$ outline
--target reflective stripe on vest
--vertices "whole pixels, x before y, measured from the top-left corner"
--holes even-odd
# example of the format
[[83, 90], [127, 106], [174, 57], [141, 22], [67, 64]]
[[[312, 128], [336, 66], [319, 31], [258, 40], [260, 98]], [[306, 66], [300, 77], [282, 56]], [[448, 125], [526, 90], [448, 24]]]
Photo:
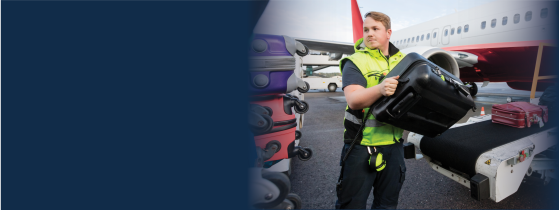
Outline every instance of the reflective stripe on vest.
[[[357, 118], [357, 117], [350, 113], [346, 111], [345, 112], [345, 119], [354, 123], [357, 124], [361, 125], [362, 123], [362, 119]], [[385, 124], [375, 119], [367, 119], [366, 123], [365, 124], [366, 127], [380, 127], [385, 125]]]

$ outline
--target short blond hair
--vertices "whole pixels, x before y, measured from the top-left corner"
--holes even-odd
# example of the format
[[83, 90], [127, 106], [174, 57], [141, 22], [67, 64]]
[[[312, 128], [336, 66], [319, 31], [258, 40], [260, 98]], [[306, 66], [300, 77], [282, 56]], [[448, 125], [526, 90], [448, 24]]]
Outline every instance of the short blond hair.
[[386, 30], [391, 29], [391, 24], [390, 17], [383, 13], [374, 11], [367, 12], [364, 18], [370, 17], [374, 20], [380, 22], [385, 26]]

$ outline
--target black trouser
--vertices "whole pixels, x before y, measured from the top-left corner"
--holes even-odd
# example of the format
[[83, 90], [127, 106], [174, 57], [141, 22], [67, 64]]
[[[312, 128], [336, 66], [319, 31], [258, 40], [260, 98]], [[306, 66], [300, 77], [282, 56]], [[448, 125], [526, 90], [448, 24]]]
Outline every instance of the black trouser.
[[[337, 192], [336, 209], [365, 209], [368, 196], [374, 186], [373, 196], [374, 194], [374, 199], [371, 209], [382, 208], [396, 208], [398, 203], [398, 198], [405, 176], [406, 169], [403, 152], [403, 140], [399, 140], [402, 142], [389, 145], [376, 147], [383, 155], [387, 165], [382, 171], [371, 170], [368, 165], [369, 154], [366, 146], [355, 145], [345, 162], [343, 169], [343, 180], [341, 186]], [[345, 144], [342, 151], [342, 159], [350, 145], [350, 144]], [[370, 147], [371, 151], [373, 151], [373, 147]]]

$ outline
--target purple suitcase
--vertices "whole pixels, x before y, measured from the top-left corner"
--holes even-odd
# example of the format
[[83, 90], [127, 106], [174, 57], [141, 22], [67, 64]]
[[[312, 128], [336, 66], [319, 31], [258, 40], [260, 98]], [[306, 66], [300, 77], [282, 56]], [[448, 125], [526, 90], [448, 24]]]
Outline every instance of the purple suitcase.
[[294, 55], [305, 56], [309, 52], [308, 48], [299, 42], [292, 38], [287, 36], [258, 34], [254, 34], [251, 43], [249, 51], [250, 71], [250, 83], [249, 88], [251, 95], [274, 94], [288, 93], [298, 88], [302, 90], [308, 90], [304, 81], [300, 78], [295, 76], [294, 71], [296, 68], [296, 60]]

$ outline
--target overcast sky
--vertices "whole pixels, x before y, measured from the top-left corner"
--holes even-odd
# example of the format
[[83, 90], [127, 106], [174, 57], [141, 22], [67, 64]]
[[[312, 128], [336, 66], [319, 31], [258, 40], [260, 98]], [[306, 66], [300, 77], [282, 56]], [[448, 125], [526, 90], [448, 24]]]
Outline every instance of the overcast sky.
[[[284, 35], [295, 37], [345, 42], [353, 42], [351, 12], [350, 0], [270, 0], [254, 31], [256, 33]], [[377, 11], [385, 13], [391, 18], [392, 30], [395, 31], [453, 13], [495, 1], [495, 0], [413, 0], [357, 0], [362, 15], [369, 11]], [[339, 71], [337, 67], [330, 67], [319, 72], [335, 72]]]

